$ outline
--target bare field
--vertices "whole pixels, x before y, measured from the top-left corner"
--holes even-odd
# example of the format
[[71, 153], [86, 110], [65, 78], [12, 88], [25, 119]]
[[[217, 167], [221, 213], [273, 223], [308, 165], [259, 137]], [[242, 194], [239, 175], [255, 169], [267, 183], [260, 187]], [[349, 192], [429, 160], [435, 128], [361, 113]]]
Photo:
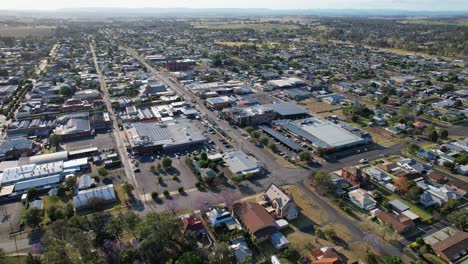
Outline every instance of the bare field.
[[242, 29], [265, 30], [275, 30], [273, 29], [282, 30], [288, 30], [297, 29], [301, 27], [293, 24], [285, 24], [263, 23], [237, 23], [217, 22], [199, 22], [190, 24], [195, 28], [204, 29]]
[[54, 34], [55, 30], [56, 27], [50, 26], [17, 26], [13, 27], [0, 27], [0, 36], [7, 37], [20, 37], [35, 36], [42, 37], [51, 36]]
[[310, 110], [315, 113], [329, 112], [341, 109], [341, 107], [337, 105], [331, 105], [327, 103], [323, 102], [316, 101], [315, 99], [309, 99], [305, 101], [304, 101], [306, 108]]

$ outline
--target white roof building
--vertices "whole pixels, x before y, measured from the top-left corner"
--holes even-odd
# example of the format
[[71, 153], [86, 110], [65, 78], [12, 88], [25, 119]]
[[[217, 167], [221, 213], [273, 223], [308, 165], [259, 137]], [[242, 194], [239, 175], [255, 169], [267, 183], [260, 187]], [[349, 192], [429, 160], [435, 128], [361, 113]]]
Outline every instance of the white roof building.
[[103, 186], [86, 190], [80, 191], [79, 190], [78, 194], [73, 197], [73, 205], [76, 209], [77, 208], [85, 207], [91, 199], [96, 198], [101, 199], [108, 202], [117, 200], [116, 199], [116, 197], [113, 184]]
[[263, 164], [253, 157], [246, 154], [240, 150], [233, 150], [226, 153], [223, 157], [224, 162], [228, 165], [231, 171], [236, 174], [238, 173], [244, 175], [250, 173], [257, 173], [263, 168]]
[[377, 202], [364, 190], [359, 188], [349, 192], [348, 195], [351, 201], [361, 209], [370, 210], [376, 207]]

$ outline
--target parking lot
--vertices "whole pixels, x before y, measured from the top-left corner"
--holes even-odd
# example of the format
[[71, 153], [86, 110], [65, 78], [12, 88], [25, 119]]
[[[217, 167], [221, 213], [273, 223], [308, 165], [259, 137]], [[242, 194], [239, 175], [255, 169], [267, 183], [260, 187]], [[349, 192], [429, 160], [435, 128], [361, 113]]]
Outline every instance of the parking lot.
[[97, 134], [93, 137], [86, 138], [67, 141], [63, 142], [62, 146], [67, 150], [71, 151], [76, 150], [88, 148], [92, 147], [96, 147], [100, 150], [102, 150], [108, 148], [113, 148], [115, 145], [113, 135], [110, 133], [99, 133], [101, 134]]
[[11, 201], [6, 202], [2, 202], [0, 209], [1, 216], [0, 229], [0, 234], [7, 234], [13, 231], [17, 231], [19, 228], [22, 214], [23, 210], [23, 205], [20, 200], [16, 199]]
[[[142, 189], [144, 186], [144, 193], [149, 194], [153, 192], [161, 194], [166, 190], [170, 192], [177, 191], [179, 187], [183, 187], [185, 191], [196, 187], [195, 184], [198, 180], [185, 162], [187, 155], [198, 155], [202, 152], [207, 152], [208, 155], [218, 153], [223, 153], [233, 148], [232, 146], [217, 133], [206, 123], [199, 121], [194, 124], [205, 133], [203, 134], [208, 138], [208, 142], [204, 145], [188, 149], [183, 151], [179, 151], [171, 153], [161, 153], [157, 152], [140, 155], [131, 159], [133, 164], [139, 169], [134, 173]], [[172, 168], [160, 171], [155, 173], [151, 172], [151, 166], [157, 166], [165, 156], [172, 158]], [[162, 177], [163, 183], [158, 183], [158, 177]], [[172, 177], [173, 175], [177, 175], [178, 179], [173, 181]]]

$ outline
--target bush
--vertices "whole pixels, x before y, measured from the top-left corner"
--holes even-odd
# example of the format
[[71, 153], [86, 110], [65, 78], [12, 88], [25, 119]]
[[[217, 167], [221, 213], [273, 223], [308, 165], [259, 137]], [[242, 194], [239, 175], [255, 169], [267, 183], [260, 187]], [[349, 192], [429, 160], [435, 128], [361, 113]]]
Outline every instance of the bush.
[[101, 176], [107, 176], [108, 174], [107, 168], [106, 170], [104, 167], [100, 167], [98, 170], [98, 174]]
[[169, 196], [169, 194], [170, 194], [168, 190], [164, 190], [163, 194], [165, 195], [163, 196]]
[[180, 193], [184, 192], [184, 186], [183, 188], [182, 186], [178, 188], [178, 192]]
[[176, 181], [180, 178], [178, 176], [174, 174], [172, 177], [172, 180]]
[[152, 191], [151, 196], [153, 200], [157, 200], [159, 198], [159, 194], [157, 192], [153, 192]]
[[202, 183], [199, 181], [198, 180], [195, 184], [196, 188], [200, 189], [202, 187]]
[[158, 183], [161, 184], [163, 183], [163, 179], [160, 175], [157, 179], [158, 179]]
[[243, 180], [243, 176], [238, 174], [233, 175], [231, 178], [230, 177], [231, 181], [233, 181], [234, 183], [238, 183], [242, 181]]

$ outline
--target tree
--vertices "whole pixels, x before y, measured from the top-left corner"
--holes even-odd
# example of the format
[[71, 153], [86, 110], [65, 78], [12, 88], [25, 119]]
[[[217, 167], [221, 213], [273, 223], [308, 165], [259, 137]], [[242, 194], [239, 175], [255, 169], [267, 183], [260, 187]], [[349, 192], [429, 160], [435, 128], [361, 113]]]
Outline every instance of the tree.
[[324, 149], [320, 147], [316, 148], [315, 152], [319, 157], [323, 157], [323, 156], [325, 153], [325, 149]]
[[454, 199], [449, 199], [445, 205], [441, 208], [442, 212], [446, 213], [453, 210], [454, 209], [461, 204], [460, 203], [458, 200]]
[[156, 171], [156, 166], [155, 165], [151, 165], [150, 167], [150, 171], [153, 173], [157, 172]]
[[274, 142], [268, 142], [267, 147], [273, 151], [277, 150], [276, 149], [276, 146]]
[[209, 256], [209, 264], [216, 264], [223, 263], [227, 264], [229, 263], [233, 263], [233, 256], [234, 256], [233, 252], [229, 247], [229, 245], [225, 242], [216, 242], [214, 245], [212, 250]]
[[420, 150], [420, 146], [416, 144], [412, 143], [410, 143], [407, 148], [408, 148], [408, 152], [413, 155], [414, 155]]
[[387, 264], [404, 264], [404, 263], [400, 256], [385, 256], [384, 259], [384, 263]]
[[113, 217], [107, 223], [105, 227], [107, 233], [108, 233], [118, 239], [122, 236], [124, 230], [123, 225], [123, 224], [120, 219], [121, 218]]
[[[39, 258], [38, 257], [34, 257], [31, 253], [28, 253], [26, 260], [26, 264], [41, 264], [41, 262]], [[1, 261], [1, 257], [0, 259], [0, 264], [1, 264], [5, 263]]]
[[367, 252], [367, 253], [364, 258], [364, 262], [367, 264], [377, 264], [378, 262], [377, 257], [374, 253], [370, 252]]
[[70, 86], [66, 85], [64, 85], [60, 87], [59, 94], [60, 94], [64, 96], [69, 97], [73, 95], [74, 93], [74, 89]]
[[310, 152], [306, 151], [303, 151], [299, 153], [298, 156], [301, 160], [306, 161], [310, 161], [312, 158], [312, 154], [311, 156]]
[[201, 160], [206, 161], [208, 160], [208, 156], [206, 152], [202, 152], [200, 156]]
[[410, 182], [409, 181], [406, 177], [398, 177], [395, 181], [394, 185], [397, 189], [400, 192], [398, 193], [404, 194], [408, 192]]
[[162, 165], [162, 167], [166, 169], [167, 168], [171, 167], [172, 165], [172, 160], [168, 157], [164, 156], [166, 157], [163, 157], [161, 161]]
[[257, 139], [259, 138], [261, 134], [260, 133], [259, 131], [255, 130], [254, 132], [253, 130], [251, 134], [250, 134], [252, 138]]
[[251, 134], [255, 129], [251, 126], [247, 126], [246, 128], [245, 126], [245, 131], [249, 134]]
[[77, 182], [76, 177], [72, 176], [73, 177], [68, 177], [66, 178], [64, 184], [65, 182], [65, 187], [69, 190], [73, 190], [75, 187]]
[[468, 154], [460, 154], [460, 155], [456, 157], [456, 162], [460, 164], [460, 165], [464, 165], [468, 164]]
[[440, 131], [440, 138], [443, 139], [447, 139], [448, 137], [448, 131], [445, 129], [444, 129]]
[[158, 172], [159, 171], [163, 168], [162, 167], [161, 163], [157, 163], [157, 164], [156, 168]]
[[430, 132], [429, 137], [430, 141], [435, 142], [437, 142], [439, 136], [438, 135], [437, 131], [433, 130], [434, 131]]
[[331, 192], [333, 189], [333, 182], [332, 184], [331, 176], [327, 171], [323, 170], [320, 170], [315, 173], [312, 172], [310, 176], [309, 176], [311, 179], [311, 183], [319, 193], [324, 194]]
[[29, 188], [27, 192], [27, 199], [31, 201], [35, 199], [37, 197], [39, 193], [37, 189], [33, 187], [31, 188]]
[[407, 193], [408, 198], [413, 201], [419, 201], [421, 193], [423, 192], [423, 189], [418, 186], [413, 186], [409, 188]]
[[26, 225], [34, 228], [36, 227], [42, 222], [43, 218], [43, 210], [35, 207], [33, 208], [28, 209], [25, 215], [25, 221]]
[[6, 254], [3, 248], [0, 248], [0, 264], [6, 264], [10, 262], [8, 261], [7, 260]]
[[57, 148], [62, 141], [61, 136], [56, 134], [52, 134], [52, 136], [51, 134], [49, 138], [50, 144], [50, 145]]
[[262, 136], [259, 138], [259, 142], [263, 144], [264, 145], [268, 144], [269, 139], [268, 138], [267, 136]]
[[468, 225], [468, 216], [464, 215], [462, 212], [458, 211], [454, 211], [447, 216], [448, 221], [449, 221], [457, 228], [461, 230], [464, 230]]
[[190, 251], [183, 253], [177, 260], [175, 263], [176, 264], [200, 264], [202, 263], [202, 259], [200, 255], [195, 252], [191, 251]]

